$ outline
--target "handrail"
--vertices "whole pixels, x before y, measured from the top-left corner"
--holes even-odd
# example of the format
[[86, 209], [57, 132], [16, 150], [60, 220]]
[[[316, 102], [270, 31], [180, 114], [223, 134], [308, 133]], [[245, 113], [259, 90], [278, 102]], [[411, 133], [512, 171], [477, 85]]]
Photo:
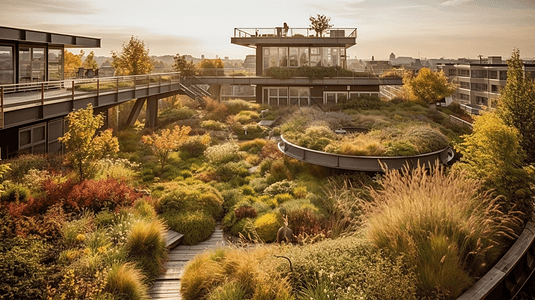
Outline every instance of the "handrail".
[[[236, 38], [263, 37], [318, 37], [316, 31], [310, 28], [289, 28], [285, 30], [283, 27], [275, 27], [271, 28], [234, 28], [234, 36], [232, 36]], [[321, 37], [328, 38], [354, 37], [355, 39], [357, 36], [357, 28], [330, 28], [325, 30]]]

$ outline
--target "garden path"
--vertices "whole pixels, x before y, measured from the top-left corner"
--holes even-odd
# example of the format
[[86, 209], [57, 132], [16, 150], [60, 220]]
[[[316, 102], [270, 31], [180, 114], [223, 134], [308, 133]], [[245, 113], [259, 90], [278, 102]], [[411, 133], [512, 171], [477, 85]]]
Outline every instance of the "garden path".
[[209, 239], [196, 245], [191, 246], [185, 245], [180, 245], [171, 250], [170, 249], [168, 260], [164, 266], [166, 271], [157, 278], [149, 292], [152, 299], [181, 299], [180, 290], [180, 281], [185, 265], [198, 254], [202, 253], [207, 250], [223, 247], [228, 244], [223, 240], [223, 232], [219, 225], [218, 225]]

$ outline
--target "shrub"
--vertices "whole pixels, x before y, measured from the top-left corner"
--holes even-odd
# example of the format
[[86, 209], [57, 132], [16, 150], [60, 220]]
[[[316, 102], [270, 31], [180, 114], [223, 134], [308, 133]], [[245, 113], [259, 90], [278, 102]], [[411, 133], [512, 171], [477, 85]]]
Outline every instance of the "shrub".
[[236, 282], [228, 282], [214, 289], [209, 295], [207, 299], [210, 300], [245, 300], [246, 292], [240, 284]]
[[269, 186], [267, 182], [266, 178], [262, 177], [258, 178], [255, 178], [250, 181], [249, 185], [253, 188], [256, 193], [263, 193], [265, 189]]
[[262, 149], [267, 143], [267, 141], [263, 139], [254, 139], [254, 140], [246, 142], [240, 143], [239, 147], [240, 146], [239, 150], [241, 151], [245, 151], [252, 154], [259, 154], [262, 150]]
[[224, 121], [228, 115], [229, 113], [227, 112], [228, 108], [226, 105], [216, 100], [209, 98], [207, 99], [206, 100], [206, 105], [205, 110], [206, 108], [207, 114], [205, 115], [205, 119], [208, 120]]
[[238, 152], [240, 147], [235, 143], [231, 142], [228, 142], [223, 144], [212, 146], [206, 149], [204, 154], [207, 159], [212, 163], [216, 165], [238, 160], [239, 156]]
[[110, 293], [121, 299], [127, 299], [140, 300], [148, 298], [148, 288], [143, 282], [143, 274], [131, 264], [128, 263], [124, 264], [114, 264], [108, 274], [107, 282], [105, 290]]
[[286, 211], [286, 215], [288, 219], [288, 226], [292, 229], [294, 236], [315, 236], [320, 234], [325, 233], [325, 231], [322, 225], [322, 219], [320, 215], [315, 211], [309, 207], [305, 207], [301, 208], [287, 209]]
[[227, 126], [227, 125], [221, 122], [213, 120], [206, 120], [201, 123], [201, 127], [204, 129], [209, 130], [219, 131], [224, 130]]
[[10, 165], [11, 170], [4, 175], [4, 179], [12, 181], [16, 183], [21, 183], [24, 177], [30, 169], [43, 170], [49, 170], [53, 171], [57, 170], [61, 170], [62, 166], [62, 159], [60, 156], [44, 155], [39, 155], [29, 154], [27, 155], [22, 155], [14, 159], [7, 161]]
[[28, 199], [29, 195], [29, 189], [25, 187], [18, 184], [7, 184], [5, 190], [0, 194], [2, 198], [0, 198], [2, 202], [12, 202], [19, 201], [24, 202]]
[[156, 217], [156, 212], [153, 206], [145, 199], [138, 199], [134, 204], [134, 208], [136, 215], [138, 215], [145, 219], [150, 220]]
[[255, 220], [254, 225], [257, 233], [259, 237], [262, 241], [267, 243], [275, 241], [277, 236], [277, 232], [279, 228], [283, 225], [281, 218], [276, 214], [272, 213], [268, 213]]
[[280, 194], [288, 194], [292, 192], [296, 185], [294, 182], [286, 180], [282, 180], [284, 181], [277, 182], [272, 184], [264, 190], [264, 194], [268, 195], [273, 196]]
[[179, 186], [174, 190], [164, 195], [160, 200], [158, 204], [158, 211], [163, 214], [168, 213], [177, 213], [201, 211], [211, 216], [216, 219], [221, 219], [223, 211], [222, 206], [223, 200], [219, 192], [214, 188], [206, 184], [195, 184], [193, 185], [183, 185]]
[[47, 283], [46, 275], [48, 270], [44, 262], [50, 247], [37, 238], [27, 238], [17, 237], [13, 239], [4, 239], [0, 240], [0, 278], [3, 278], [0, 282], [0, 298], [5, 299], [38, 299], [44, 297], [44, 289]]
[[383, 190], [370, 192], [376, 203], [376, 208], [369, 218], [367, 235], [374, 245], [395, 254], [404, 253], [410, 264], [414, 266], [418, 281], [419, 293], [423, 296], [432, 296], [439, 293], [454, 298], [459, 295], [492, 266], [510, 244], [514, 234], [513, 228], [519, 226], [519, 220], [514, 214], [505, 214], [499, 211], [499, 198], [493, 198], [489, 192], [481, 192], [481, 182], [470, 179], [462, 172], [453, 170], [447, 174], [438, 166], [429, 172], [421, 166], [411, 171], [390, 171], [382, 178]]
[[248, 206], [241, 206], [234, 211], [235, 216], [237, 220], [240, 220], [244, 218], [256, 218], [257, 214], [256, 210], [252, 207]]
[[267, 182], [271, 184], [282, 181], [287, 180], [291, 180], [293, 177], [291, 172], [284, 160], [280, 159], [277, 159], [272, 162], [270, 168], [270, 173], [267, 179]]
[[238, 137], [239, 140], [252, 140], [264, 137], [267, 133], [268, 132], [268, 128], [267, 127], [256, 124], [249, 124], [242, 127], [237, 128], [234, 132]]
[[381, 100], [376, 96], [360, 96], [356, 97], [353, 97], [343, 102], [338, 102], [338, 106], [343, 109], [379, 109], [384, 106], [388, 105], [388, 103]]
[[292, 261], [293, 271], [289, 273], [288, 262], [282, 259], [278, 261], [278, 268], [281, 272], [281, 276], [288, 276], [293, 289], [305, 293], [307, 289], [315, 289], [316, 285], [324, 284], [324, 293], [334, 295], [333, 299], [358, 299], [362, 297], [366, 299], [418, 299], [416, 296], [415, 275], [408, 265], [400, 258], [393, 259], [381, 251], [377, 251], [363, 240], [356, 237], [346, 237], [303, 246], [289, 248], [285, 255]]
[[227, 108], [228, 109], [228, 113], [233, 115], [237, 114], [241, 111], [246, 110], [255, 110], [259, 108], [258, 104], [254, 102], [250, 102], [240, 99], [233, 99], [223, 102], [223, 103]]
[[257, 112], [251, 111], [240, 111], [235, 117], [235, 121], [239, 122], [242, 124], [246, 124], [250, 123], [253, 119], [257, 119], [259, 118], [259, 114]]
[[181, 157], [188, 158], [195, 158], [201, 156], [208, 147], [210, 140], [210, 135], [206, 134], [202, 136], [198, 135], [191, 137], [178, 147], [181, 152]]
[[217, 166], [216, 170], [216, 174], [221, 182], [230, 182], [233, 178], [237, 177], [241, 177], [243, 178], [249, 175], [249, 169], [251, 165], [245, 161], [241, 160], [243, 161], [237, 162], [228, 162]]
[[161, 111], [158, 115], [158, 121], [161, 126], [165, 126], [179, 120], [183, 120], [191, 118], [195, 113], [195, 111], [187, 107], [180, 107], [178, 108], [168, 108]]
[[448, 147], [449, 143], [447, 137], [438, 130], [427, 126], [414, 126], [407, 129], [404, 135], [405, 139], [406, 139], [414, 145], [419, 153], [425, 153], [440, 150]]
[[128, 235], [125, 247], [129, 257], [135, 263], [138, 268], [142, 270], [148, 281], [151, 281], [159, 275], [163, 267], [163, 263], [167, 253], [165, 237], [166, 228], [160, 220], [156, 219], [149, 221], [141, 220], [133, 224]]
[[275, 195], [275, 200], [277, 201], [278, 205], [280, 205], [286, 202], [294, 199], [293, 196], [287, 193], [283, 193], [285, 194], [279, 194]]
[[181, 214], [171, 213], [167, 213], [162, 216], [172, 230], [185, 234], [182, 243], [185, 245], [194, 245], [209, 238], [215, 229], [215, 221], [212, 217], [200, 212], [190, 212]]
[[136, 131], [132, 128], [127, 128], [127, 129], [116, 132], [116, 135], [118, 139], [119, 143], [120, 152], [136, 152], [140, 150], [141, 142], [141, 138], [139, 134], [135, 132]]

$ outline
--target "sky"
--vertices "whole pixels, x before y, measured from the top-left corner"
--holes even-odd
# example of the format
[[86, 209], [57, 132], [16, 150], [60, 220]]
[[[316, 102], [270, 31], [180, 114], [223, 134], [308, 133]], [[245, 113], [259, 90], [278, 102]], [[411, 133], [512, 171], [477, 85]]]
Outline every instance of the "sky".
[[535, 58], [535, 0], [305, 0], [234, 0], [230, 1], [196, 0], [153, 0], [149, 1], [131, 0], [2, 0], [0, 7], [0, 26], [21, 28], [101, 38], [101, 48], [85, 49], [86, 53], [93, 50], [97, 56], [110, 56], [111, 51], [121, 51], [123, 43], [133, 36], [143, 41], [148, 48], [150, 55], [186, 55], [242, 59], [249, 54], [255, 54], [254, 49], [231, 44], [230, 40], [235, 28], [274, 28], [286, 22], [292, 28], [306, 28], [310, 25], [309, 17], [319, 14], [329, 16], [334, 28], [358, 28], [357, 44], [348, 50], [349, 57], [370, 60], [373, 54], [376, 60], [389, 58], [390, 53], [400, 56], [427, 58], [476, 58], [480, 55], [510, 57], [514, 48], [518, 48], [523, 58]]

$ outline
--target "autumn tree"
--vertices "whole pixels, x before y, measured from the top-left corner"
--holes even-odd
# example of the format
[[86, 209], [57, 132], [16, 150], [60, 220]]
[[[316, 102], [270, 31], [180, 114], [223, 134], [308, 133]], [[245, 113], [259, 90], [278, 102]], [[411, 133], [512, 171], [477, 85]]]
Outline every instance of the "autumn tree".
[[525, 156], [519, 142], [519, 132], [516, 128], [509, 126], [494, 112], [488, 112], [476, 118], [472, 134], [463, 136], [464, 142], [455, 147], [462, 154], [460, 162], [456, 167], [465, 169], [474, 178], [482, 180], [487, 189], [494, 190], [499, 194], [505, 196], [504, 209], [509, 210], [514, 208], [523, 212], [527, 218], [531, 212], [533, 192], [531, 188], [533, 181], [533, 168], [522, 167]]
[[520, 143], [526, 154], [526, 163], [535, 163], [535, 85], [532, 79], [524, 75], [523, 67], [523, 63], [520, 58], [519, 49], [513, 51], [511, 58], [508, 61], [507, 82], [504, 88], [501, 92], [501, 96], [498, 102], [498, 113], [508, 126], [512, 126], [518, 129], [520, 136]]
[[0, 164], [0, 195], [3, 191], [4, 187], [2, 184], [4, 180], [4, 175], [11, 170], [10, 165], [11, 164]]
[[115, 69], [117, 75], [141, 75], [150, 73], [154, 68], [150, 57], [149, 56], [149, 50], [145, 48], [144, 42], [132, 36], [128, 43], [128, 44], [123, 43], [122, 49], [121, 53], [113, 51], [111, 52], [113, 60], [111, 64]]
[[181, 127], [177, 125], [171, 130], [166, 128], [166, 129], [161, 130], [159, 134], [155, 133], [150, 135], [146, 135], [142, 136], [142, 142], [150, 146], [154, 154], [157, 156], [160, 163], [161, 171], [162, 173], [164, 168], [167, 163], [170, 153], [174, 151], [185, 142], [189, 139], [188, 135], [191, 131], [191, 127], [187, 126], [183, 126]]
[[72, 166], [81, 181], [91, 178], [95, 172], [95, 162], [99, 159], [116, 154], [119, 150], [119, 146], [117, 138], [112, 135], [111, 129], [106, 130], [95, 136], [97, 130], [103, 125], [104, 116], [102, 114], [94, 115], [92, 105], [88, 104], [87, 108], [71, 112], [67, 117], [69, 124], [68, 130], [63, 137], [59, 137], [59, 141], [63, 143], [68, 151], [66, 157], [67, 160]]
[[94, 58], [95, 56], [94, 51], [91, 51], [84, 60], [83, 67], [87, 69], [93, 69], [93, 70], [98, 68], [98, 65], [95, 59]]
[[411, 97], [415, 100], [422, 101], [430, 104], [434, 104], [442, 99], [451, 95], [457, 90], [457, 86], [448, 80], [442, 71], [434, 72], [427, 68], [421, 68], [417, 76], [408, 76], [403, 79], [404, 88]]
[[220, 58], [215, 58], [217, 59], [204, 59], [198, 64], [198, 68], [202, 70], [202, 75], [222, 75], [224, 74], [223, 67], [224, 69], [224, 64]]
[[317, 14], [317, 18], [316, 18], [312, 16], [311, 15], [309, 19], [311, 23], [310, 28], [316, 32], [316, 36], [318, 37], [322, 37], [324, 31], [332, 27], [333, 25], [328, 23], [331, 21], [330, 17], [326, 17], [325, 15], [321, 15]]
[[192, 61], [187, 61], [184, 56], [181, 56], [178, 52], [174, 57], [174, 61], [173, 68], [175, 71], [180, 72], [182, 76], [192, 76], [196, 74], [197, 69], [195, 65]]
[[81, 49], [79, 54], [74, 54], [67, 50], [65, 50], [64, 57], [64, 69], [65, 75], [66, 73], [68, 77], [73, 77], [78, 68], [82, 67], [82, 57], [84, 56], [85, 52]]

